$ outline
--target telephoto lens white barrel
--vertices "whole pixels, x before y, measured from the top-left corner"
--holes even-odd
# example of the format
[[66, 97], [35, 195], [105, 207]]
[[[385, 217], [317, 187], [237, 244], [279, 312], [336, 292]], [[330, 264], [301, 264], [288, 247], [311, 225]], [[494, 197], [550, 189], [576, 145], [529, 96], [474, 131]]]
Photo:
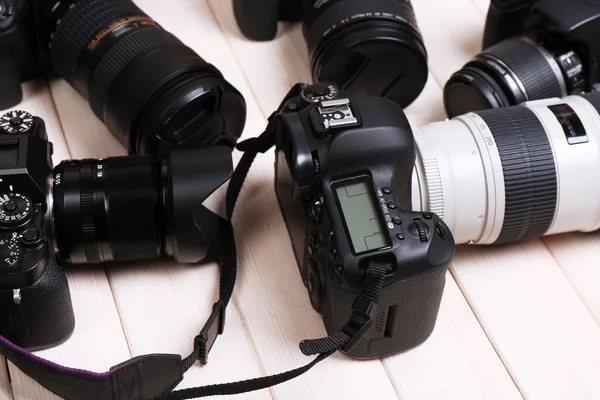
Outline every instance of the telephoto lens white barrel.
[[413, 129], [417, 150], [417, 159], [413, 178], [412, 199], [413, 209], [436, 212], [451, 229], [457, 243], [486, 244], [499, 244], [541, 236], [572, 231], [594, 231], [600, 229], [600, 180], [595, 177], [600, 169], [600, 93], [535, 101], [513, 107], [469, 113], [444, 122], [428, 124]]

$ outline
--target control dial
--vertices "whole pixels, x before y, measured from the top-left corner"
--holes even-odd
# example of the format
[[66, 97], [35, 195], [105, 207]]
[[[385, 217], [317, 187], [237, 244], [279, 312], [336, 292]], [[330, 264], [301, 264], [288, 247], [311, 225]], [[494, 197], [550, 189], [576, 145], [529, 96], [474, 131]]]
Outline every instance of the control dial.
[[4, 114], [0, 119], [0, 132], [11, 134], [21, 134], [29, 131], [33, 125], [34, 120], [33, 116], [29, 113], [24, 111], [12, 111]]
[[0, 194], [0, 228], [4, 228], [8, 229], [20, 226], [27, 222], [31, 217], [33, 210], [32, 201], [27, 197], [18, 193]]
[[323, 84], [314, 84], [306, 87], [302, 92], [302, 99], [309, 103], [318, 103], [324, 101], [332, 100], [337, 98], [339, 94], [339, 91], [337, 87], [333, 85]]
[[11, 3], [8, 1], [4, 0], [0, 0], [0, 20], [7, 18], [11, 16], [13, 12]]
[[12, 236], [4, 235], [0, 237], [0, 271], [6, 270], [10, 270], [14, 269], [17, 265], [20, 259], [21, 255], [21, 249], [18, 241], [18, 237], [14, 235]]

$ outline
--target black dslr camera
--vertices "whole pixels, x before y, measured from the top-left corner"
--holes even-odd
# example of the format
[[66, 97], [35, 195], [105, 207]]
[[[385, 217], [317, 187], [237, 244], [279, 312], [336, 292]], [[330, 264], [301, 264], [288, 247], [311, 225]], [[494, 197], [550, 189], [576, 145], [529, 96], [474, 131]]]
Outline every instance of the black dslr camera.
[[22, 100], [21, 82], [39, 77], [60, 76], [73, 86], [90, 105], [96, 115], [132, 154], [150, 154], [158, 158], [175, 146], [196, 147], [215, 145], [234, 146], [244, 127], [246, 112], [243, 96], [224, 79], [218, 69], [206, 62], [169, 32], [165, 31], [130, 0], [0, 0], [0, 110], [12, 107]]
[[445, 276], [455, 248], [453, 237], [444, 222], [434, 213], [411, 212], [411, 183], [415, 160], [415, 147], [410, 126], [403, 112], [396, 104], [381, 98], [341, 98], [335, 86], [313, 85], [304, 89], [301, 96], [289, 100], [275, 119], [276, 163], [276, 194], [293, 243], [297, 261], [314, 309], [322, 314], [328, 333], [341, 331], [351, 315], [354, 301], [361, 289], [368, 263], [374, 261], [389, 266], [375, 312], [371, 317], [374, 326], [347, 354], [358, 358], [375, 358], [409, 349], [424, 342], [434, 329], [445, 282]]
[[240, 29], [249, 38], [255, 40], [271, 40], [276, 36], [278, 21], [303, 21], [305, 39], [310, 53], [312, 74], [315, 82], [332, 83], [352, 95], [369, 95], [386, 97], [405, 107], [414, 101], [421, 92], [428, 79], [427, 54], [410, 0], [234, 0], [234, 11]]
[[600, 79], [600, 43], [597, 39], [600, 34], [600, 2], [587, 0], [493, 0], [489, 10], [483, 44], [485, 51], [476, 56], [459, 71], [453, 75], [445, 87], [444, 100], [448, 116], [454, 117], [471, 111], [517, 105], [526, 101], [558, 97], [597, 90]]
[[12, 111], [0, 117], [0, 336], [21, 347], [37, 349], [56, 345], [68, 338], [74, 327], [74, 318], [67, 281], [58, 260], [72, 264], [93, 263], [171, 257], [182, 263], [219, 260], [222, 256], [221, 240], [230, 230], [228, 222], [201, 205], [207, 197], [228, 180], [232, 172], [231, 152], [228, 147], [219, 146], [209, 149], [173, 150], [168, 158], [158, 162], [150, 156], [136, 156], [63, 162], [52, 170], [52, 145], [47, 138], [44, 121], [23, 111]]

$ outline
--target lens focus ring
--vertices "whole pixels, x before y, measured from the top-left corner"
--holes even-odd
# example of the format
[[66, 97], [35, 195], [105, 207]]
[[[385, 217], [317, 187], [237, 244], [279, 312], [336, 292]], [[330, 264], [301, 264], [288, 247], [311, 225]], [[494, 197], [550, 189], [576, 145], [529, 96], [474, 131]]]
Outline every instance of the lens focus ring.
[[476, 112], [487, 124], [495, 139], [502, 165], [505, 188], [505, 210], [503, 227], [495, 244], [507, 243], [542, 236], [550, 227], [553, 221], [557, 204], [557, 173], [552, 149], [545, 129], [535, 114], [527, 107], [512, 107], [504, 109], [490, 110]]
[[409, 1], [405, 0], [342, 0], [336, 2], [319, 14], [316, 14], [318, 10], [309, 13], [305, 21], [305, 37], [308, 46], [309, 52], [312, 52], [328, 30], [337, 25], [341, 21], [360, 15], [367, 13], [380, 13], [389, 14], [390, 17], [381, 15], [380, 18], [400, 17], [405, 19], [417, 36], [421, 39], [414, 11]]
[[140, 15], [145, 15], [133, 2], [120, 0], [77, 0], [60, 20], [52, 37], [50, 54], [53, 67], [59, 75], [72, 84], [77, 67], [78, 59], [94, 35], [114, 22], [127, 16]]
[[86, 160], [61, 163], [55, 170], [55, 183], [53, 192], [54, 208], [54, 222], [57, 242], [61, 259], [76, 264], [158, 258], [162, 253], [162, 204], [158, 173], [151, 157], [119, 157], [103, 160]]
[[506, 40], [495, 45], [486, 50], [481, 56], [489, 55], [507, 66], [516, 76], [521, 82], [528, 100], [547, 99], [545, 98], [560, 97], [566, 95], [564, 79], [561, 72], [552, 55], [538, 45], [522, 38], [515, 38]]
[[128, 64], [137, 57], [152, 49], [160, 48], [162, 45], [182, 43], [177, 38], [168, 32], [160, 28], [154, 27], [151, 27], [138, 30], [125, 37], [110, 48], [103, 57], [92, 75], [89, 85], [90, 104], [95, 113], [101, 120], [106, 121], [104, 114], [104, 109], [109, 92], [114, 81]]

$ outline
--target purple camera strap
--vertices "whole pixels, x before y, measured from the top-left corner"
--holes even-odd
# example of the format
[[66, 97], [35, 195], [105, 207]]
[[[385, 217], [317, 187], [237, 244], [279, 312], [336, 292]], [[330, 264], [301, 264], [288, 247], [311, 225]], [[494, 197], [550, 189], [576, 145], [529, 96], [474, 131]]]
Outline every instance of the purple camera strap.
[[185, 369], [184, 362], [179, 355], [150, 355], [137, 357], [114, 367], [103, 373], [92, 372], [63, 366], [37, 356], [17, 346], [0, 335], [0, 352], [17, 367], [50, 391], [65, 399], [72, 400], [86, 399], [111, 400], [151, 399], [161, 395], [173, 389], [182, 380]]

